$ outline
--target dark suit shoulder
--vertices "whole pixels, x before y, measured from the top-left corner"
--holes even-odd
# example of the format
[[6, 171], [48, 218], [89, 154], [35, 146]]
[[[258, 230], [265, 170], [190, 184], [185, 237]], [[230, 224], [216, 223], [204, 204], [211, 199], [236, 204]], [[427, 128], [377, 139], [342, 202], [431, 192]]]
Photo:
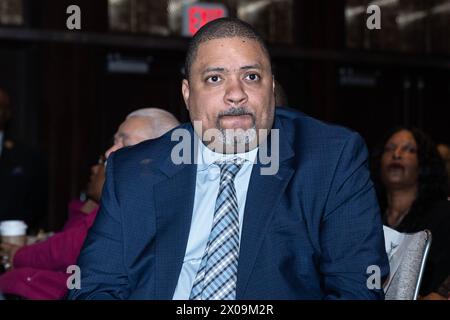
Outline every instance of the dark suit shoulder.
[[183, 129], [188, 131], [186, 131], [192, 133], [192, 126], [188, 123], [182, 124], [175, 128], [169, 131], [159, 138], [147, 140], [133, 146], [121, 148], [121, 149], [114, 152], [114, 165], [115, 169], [123, 168], [125, 170], [144, 164], [148, 167], [161, 167], [166, 161], [170, 161], [171, 149], [180, 141], [172, 141], [172, 133], [176, 130]]
[[292, 143], [298, 146], [298, 142], [304, 145], [319, 145], [323, 147], [328, 146], [333, 149], [339, 142], [343, 143], [349, 139], [356, 136], [360, 139], [359, 134], [353, 130], [342, 126], [325, 122], [314, 118], [292, 108], [280, 107], [276, 107], [276, 115], [281, 124], [281, 130], [292, 133], [289, 135]]

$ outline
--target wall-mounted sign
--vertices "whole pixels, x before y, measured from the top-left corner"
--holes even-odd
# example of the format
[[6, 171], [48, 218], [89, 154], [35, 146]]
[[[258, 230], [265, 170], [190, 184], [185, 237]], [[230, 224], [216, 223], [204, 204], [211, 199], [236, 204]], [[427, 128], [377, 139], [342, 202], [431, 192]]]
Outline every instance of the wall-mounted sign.
[[218, 3], [196, 3], [191, 5], [186, 5], [183, 10], [183, 22], [182, 35], [187, 36], [192, 36], [205, 24], [211, 21], [219, 18], [228, 16], [228, 11], [226, 7], [222, 4]]

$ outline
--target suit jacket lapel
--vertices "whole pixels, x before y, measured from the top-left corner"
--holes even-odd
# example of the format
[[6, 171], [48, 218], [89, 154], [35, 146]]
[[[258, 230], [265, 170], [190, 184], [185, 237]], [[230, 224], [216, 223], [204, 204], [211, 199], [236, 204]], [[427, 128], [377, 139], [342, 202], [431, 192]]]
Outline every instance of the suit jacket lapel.
[[[175, 165], [169, 157], [160, 168], [169, 178], [154, 185], [156, 220], [156, 275], [156, 298], [161, 299], [172, 299], [182, 265], [188, 241], [195, 195], [197, 165]], [[294, 155], [283, 130], [280, 130], [280, 167], [278, 173], [274, 175], [261, 175], [260, 170], [262, 166], [259, 162], [254, 165], [248, 189], [240, 249], [237, 289], [237, 298], [242, 300], [260, 247], [274, 211], [294, 171], [289, 165], [289, 159]], [[281, 129], [281, 123], [276, 119], [274, 128]], [[190, 146], [194, 148], [193, 139]], [[193, 133], [192, 127], [187, 128]], [[268, 139], [269, 147], [270, 151], [270, 140]], [[194, 134], [190, 135], [194, 140]]]
[[[278, 173], [274, 175], [261, 175], [261, 165], [258, 156], [258, 163], [254, 165], [248, 189], [244, 217], [243, 227], [240, 245], [240, 251], [238, 267], [237, 288], [236, 299], [244, 299], [245, 291], [259, 251], [271, 221], [275, 209], [294, 171], [289, 164], [289, 160], [293, 155], [293, 151], [288, 143], [284, 131], [280, 130], [279, 142], [280, 146], [280, 167]], [[273, 128], [280, 128], [281, 124], [277, 120]], [[270, 151], [270, 136], [268, 142]]]
[[188, 164], [174, 165], [169, 156], [164, 163], [161, 169], [169, 178], [154, 185], [154, 191], [156, 218], [156, 273], [156, 298], [161, 299], [168, 300], [172, 299], [177, 283], [183, 262], [188, 240], [194, 202], [197, 166], [193, 164]]

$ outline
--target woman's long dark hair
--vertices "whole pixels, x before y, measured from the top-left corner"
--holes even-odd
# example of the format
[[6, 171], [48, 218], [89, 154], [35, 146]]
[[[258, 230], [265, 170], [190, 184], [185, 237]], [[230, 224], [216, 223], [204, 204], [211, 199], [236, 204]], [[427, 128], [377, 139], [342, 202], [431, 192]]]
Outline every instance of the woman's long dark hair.
[[371, 158], [371, 166], [372, 178], [374, 182], [378, 197], [382, 214], [385, 213], [387, 206], [387, 194], [386, 189], [381, 180], [381, 158], [384, 152], [384, 148], [388, 140], [399, 131], [406, 130], [412, 133], [417, 145], [418, 169], [419, 167], [418, 180], [418, 194], [407, 216], [415, 220], [415, 218], [425, 215], [430, 205], [437, 201], [447, 199], [448, 191], [448, 179], [443, 160], [438, 153], [436, 145], [430, 137], [425, 133], [417, 128], [401, 127], [395, 127], [387, 133], [379, 146], [375, 148]]

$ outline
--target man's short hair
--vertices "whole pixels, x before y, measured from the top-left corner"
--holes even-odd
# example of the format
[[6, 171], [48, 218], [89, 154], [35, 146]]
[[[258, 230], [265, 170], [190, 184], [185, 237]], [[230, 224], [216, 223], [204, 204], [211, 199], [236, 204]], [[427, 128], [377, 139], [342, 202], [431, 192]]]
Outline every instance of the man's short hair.
[[191, 40], [188, 49], [185, 62], [185, 78], [189, 80], [191, 67], [196, 57], [198, 49], [201, 43], [216, 39], [238, 37], [245, 38], [257, 41], [260, 44], [262, 49], [267, 56], [270, 64], [270, 58], [269, 51], [263, 39], [251, 25], [245, 22], [235, 18], [219, 18], [208, 23], [198, 30]]
[[127, 115], [126, 119], [133, 117], [144, 117], [149, 119], [149, 129], [151, 132], [152, 139], [160, 136], [179, 125], [179, 122], [174, 115], [167, 111], [162, 109], [156, 108], [142, 108], [134, 111]]

